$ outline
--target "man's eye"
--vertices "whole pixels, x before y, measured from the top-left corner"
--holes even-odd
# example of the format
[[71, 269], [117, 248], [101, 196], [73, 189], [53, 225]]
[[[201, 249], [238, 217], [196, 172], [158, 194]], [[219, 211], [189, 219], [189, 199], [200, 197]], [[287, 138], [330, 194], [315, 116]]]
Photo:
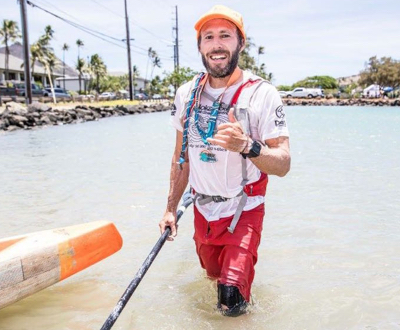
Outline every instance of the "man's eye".
[[224, 38], [228, 38], [231, 36], [228, 34], [224, 34], [220, 37]]
[[213, 36], [209, 35], [204, 38], [206, 39], [212, 39], [212, 37]]

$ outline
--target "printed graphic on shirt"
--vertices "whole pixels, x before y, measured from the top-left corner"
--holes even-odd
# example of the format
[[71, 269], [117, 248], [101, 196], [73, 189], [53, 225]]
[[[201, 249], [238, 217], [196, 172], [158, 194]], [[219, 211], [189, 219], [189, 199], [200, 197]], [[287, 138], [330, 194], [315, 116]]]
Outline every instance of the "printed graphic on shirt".
[[[193, 111], [190, 117], [189, 124], [189, 140], [188, 144], [190, 148], [199, 148], [203, 149], [207, 147], [208, 150], [223, 151], [227, 150], [219, 146], [211, 145], [206, 146], [203, 142], [199, 133], [197, 126], [202, 130], [203, 132], [207, 132], [208, 126], [208, 122], [211, 114], [212, 106], [204, 105], [200, 105], [197, 111], [199, 115], [198, 122], [196, 126], [195, 121], [195, 112]], [[229, 104], [222, 103], [220, 108], [218, 114], [215, 130], [213, 135], [216, 133], [218, 125], [229, 121], [228, 120]]]
[[275, 110], [275, 113], [279, 120], [275, 120], [275, 126], [278, 127], [286, 127], [286, 122], [284, 118], [285, 116], [283, 105], [279, 105]]
[[285, 120], [279, 121], [280, 120], [275, 120], [275, 126], [278, 127], [286, 127], [286, 122]]
[[284, 108], [283, 110], [283, 105], [281, 105], [277, 107], [275, 111], [277, 117], [279, 118], [283, 118], [285, 117]]
[[175, 116], [177, 109], [175, 103], [173, 103], [173, 106], [171, 110], [171, 116]]

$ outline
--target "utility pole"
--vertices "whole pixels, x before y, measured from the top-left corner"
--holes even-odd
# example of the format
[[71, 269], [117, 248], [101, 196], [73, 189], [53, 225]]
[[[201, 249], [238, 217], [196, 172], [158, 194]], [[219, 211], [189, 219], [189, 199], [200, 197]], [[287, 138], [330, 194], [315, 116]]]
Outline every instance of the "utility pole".
[[179, 70], [179, 45], [178, 28], [178, 7], [176, 6], [175, 5], [176, 22], [176, 28], [175, 26], [176, 32], [176, 38], [175, 42], [176, 52], [176, 68], [178, 72]]
[[24, 70], [25, 92], [25, 101], [27, 105], [32, 103], [32, 93], [31, 76], [30, 69], [29, 46], [27, 22], [26, 0], [19, 0], [20, 4], [21, 17], [22, 35], [23, 44], [24, 60]]
[[125, 10], [126, 30], [126, 36], [127, 48], [128, 62], [128, 66], [129, 86], [129, 93], [130, 99], [132, 102], [133, 98], [132, 74], [131, 57], [130, 40], [129, 25], [129, 21], [127, 7], [127, 0], [124, 0], [125, 6]]

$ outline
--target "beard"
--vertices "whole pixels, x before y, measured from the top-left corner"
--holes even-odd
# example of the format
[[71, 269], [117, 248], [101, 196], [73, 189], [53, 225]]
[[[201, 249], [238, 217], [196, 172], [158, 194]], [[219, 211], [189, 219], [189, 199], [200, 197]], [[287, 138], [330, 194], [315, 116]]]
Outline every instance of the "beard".
[[223, 67], [218, 66], [212, 67], [207, 60], [205, 56], [205, 55], [202, 54], [202, 61], [208, 73], [214, 78], [224, 78], [230, 76], [234, 71], [238, 64], [239, 60], [240, 49], [240, 45], [238, 45], [234, 52], [233, 52], [231, 58], [228, 51], [221, 50], [217, 50], [210, 53], [210, 54], [215, 55], [221, 54], [226, 55], [228, 59], [229, 59], [227, 64]]

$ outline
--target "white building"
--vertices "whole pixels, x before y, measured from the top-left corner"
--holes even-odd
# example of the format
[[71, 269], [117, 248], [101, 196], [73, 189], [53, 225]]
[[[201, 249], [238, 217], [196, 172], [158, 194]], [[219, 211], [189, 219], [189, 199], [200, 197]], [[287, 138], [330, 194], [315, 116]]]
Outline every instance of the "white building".
[[382, 96], [381, 95], [381, 88], [380, 86], [376, 84], [373, 84], [367, 87], [363, 90], [363, 96], [366, 97], [374, 98]]
[[[21, 43], [17, 42], [8, 47], [10, 51], [9, 58], [9, 81], [17, 83], [24, 81], [24, 71], [23, 62], [24, 64], [23, 48]], [[57, 82], [57, 78], [62, 77], [65, 69], [65, 77], [74, 78], [79, 77], [76, 71], [67, 65], [64, 66], [63, 62], [61, 60], [57, 59], [55, 68], [53, 69], [52, 78], [54, 86], [65, 87]], [[36, 61], [33, 68], [33, 74], [32, 81], [39, 82], [45, 87], [49, 85], [49, 78], [44, 66]], [[0, 47], [0, 84], [5, 84], [5, 47]], [[31, 71], [32, 73], [32, 66]]]

